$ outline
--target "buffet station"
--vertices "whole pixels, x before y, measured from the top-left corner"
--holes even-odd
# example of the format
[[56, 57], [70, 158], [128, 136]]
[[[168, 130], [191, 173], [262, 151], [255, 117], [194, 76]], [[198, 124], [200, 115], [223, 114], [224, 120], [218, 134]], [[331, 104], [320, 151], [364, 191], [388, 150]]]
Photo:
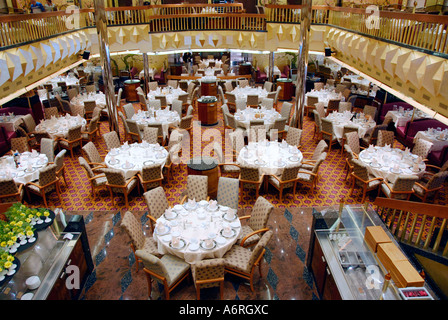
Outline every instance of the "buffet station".
[[326, 300], [433, 300], [437, 298], [425, 281], [423, 276], [416, 270], [377, 214], [372, 208], [366, 205], [344, 205], [342, 202], [339, 206], [322, 208], [313, 208], [313, 219], [309, 250], [307, 257], [307, 267], [312, 272], [320, 298]]
[[78, 299], [87, 280], [94, 267], [86, 232], [84, 218], [80, 215], [71, 215], [64, 212], [59, 208], [51, 210], [46, 208], [32, 208], [20, 203], [12, 203], [0, 205], [0, 300], [74, 300]]

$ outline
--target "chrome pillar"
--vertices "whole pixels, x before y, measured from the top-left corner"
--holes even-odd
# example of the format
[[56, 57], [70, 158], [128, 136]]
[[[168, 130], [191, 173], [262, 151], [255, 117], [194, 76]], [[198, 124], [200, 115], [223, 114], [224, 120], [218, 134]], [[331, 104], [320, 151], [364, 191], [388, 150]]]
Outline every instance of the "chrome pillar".
[[144, 81], [145, 94], [148, 94], [149, 91], [148, 84], [150, 80], [149, 75], [149, 65], [148, 56], [146, 52], [142, 54], [143, 58], [144, 79]]
[[95, 18], [98, 36], [100, 57], [102, 68], [102, 73], [105, 93], [106, 106], [108, 113], [110, 131], [116, 131], [119, 137], [120, 137], [118, 122], [116, 103], [115, 92], [111, 67], [110, 51], [109, 48], [107, 30], [107, 22], [105, 10], [104, 0], [94, 0]]
[[269, 61], [269, 74], [267, 75], [269, 80], [269, 81], [273, 82], [274, 78], [273, 80], [274, 63], [274, 52], [270, 52]]
[[303, 129], [303, 122], [305, 103], [307, 69], [308, 61], [309, 39], [312, 11], [311, 12], [312, 0], [303, 0], [302, 5], [300, 19], [300, 28], [299, 49], [297, 63], [298, 63], [296, 89], [296, 100], [293, 117], [293, 121], [291, 122], [291, 126]]

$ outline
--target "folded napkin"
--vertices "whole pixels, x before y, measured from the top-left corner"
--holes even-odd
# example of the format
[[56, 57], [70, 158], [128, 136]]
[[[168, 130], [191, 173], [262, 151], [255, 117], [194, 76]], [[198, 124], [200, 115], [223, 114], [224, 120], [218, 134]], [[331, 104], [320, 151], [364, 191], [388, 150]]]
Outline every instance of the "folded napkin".
[[9, 112], [9, 115], [12, 119], [14, 117], [14, 113], [13, 112]]
[[406, 146], [404, 153], [407, 155], [410, 153], [410, 149], [407, 147]]
[[209, 205], [210, 208], [213, 209], [217, 207], [217, 201], [215, 200], [210, 200]]
[[213, 240], [211, 239], [205, 239], [204, 241], [206, 249], [207, 248], [211, 248], [213, 245]]
[[228, 225], [224, 227], [223, 230], [223, 234], [225, 235], [229, 235], [231, 234], [231, 230], [230, 225], [229, 227]]
[[174, 214], [171, 208], [168, 208], [165, 212], [165, 216], [169, 218], [173, 217], [174, 215]]
[[188, 199], [188, 205], [191, 207], [193, 207], [196, 203], [195, 199]]
[[229, 209], [226, 214], [226, 218], [230, 220], [233, 219], [234, 219], [234, 218], [236, 214], [236, 210], [234, 209]]
[[180, 240], [179, 237], [175, 236], [173, 236], [171, 242], [172, 246], [175, 247], [179, 247]]
[[418, 171], [419, 169], [419, 163], [414, 163], [412, 169], [414, 171]]
[[126, 160], [125, 165], [126, 168], [129, 168], [130, 166], [130, 164], [128, 160]]
[[166, 227], [164, 223], [160, 221], [160, 222], [157, 223], [156, 230], [160, 233], [164, 232], [166, 228]]
[[371, 144], [370, 143], [368, 150], [369, 152], [373, 152], [374, 150], [374, 146]]
[[394, 168], [395, 171], [399, 171], [399, 165], [398, 164], [394, 164], [393, 168]]
[[378, 159], [375, 157], [373, 158], [372, 159], [372, 164], [377, 164], [378, 163]]
[[418, 156], [417, 159], [417, 163], [421, 163], [423, 160], [424, 159], [420, 156]]
[[32, 151], [32, 155], [33, 157], [37, 156], [38, 152], [34, 149]]
[[286, 141], [283, 139], [282, 142], [282, 146], [285, 147], [288, 145]]

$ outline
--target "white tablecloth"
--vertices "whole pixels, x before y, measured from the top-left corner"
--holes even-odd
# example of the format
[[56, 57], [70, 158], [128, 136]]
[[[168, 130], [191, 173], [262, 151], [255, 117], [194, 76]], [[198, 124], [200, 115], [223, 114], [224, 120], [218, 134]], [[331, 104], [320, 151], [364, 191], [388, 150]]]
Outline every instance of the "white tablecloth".
[[[409, 110], [399, 111], [389, 110], [391, 111], [388, 111], [385, 117], [391, 117], [396, 127], [401, 127], [406, 125], [406, 123], [412, 119], [413, 110]], [[414, 114], [414, 119], [415, 119], [425, 118], [429, 116], [423, 112], [419, 111], [416, 110]]]
[[[234, 220], [228, 221], [225, 217], [228, 207], [217, 206], [217, 211], [212, 211], [208, 210], [209, 203], [205, 200], [197, 203], [194, 209], [188, 210], [187, 202], [183, 205], [176, 205], [171, 209], [178, 214], [174, 219], [168, 220], [163, 214], [157, 221], [156, 227], [153, 235], [158, 244], [158, 250], [160, 254], [171, 254], [183, 259], [188, 263], [193, 263], [205, 259], [220, 258], [235, 244], [239, 237], [241, 230], [241, 224], [236, 214]], [[177, 249], [171, 246], [172, 235], [179, 236], [181, 240], [182, 248]], [[214, 245], [210, 249], [206, 248], [203, 239], [214, 239]], [[158, 226], [162, 223], [166, 226], [164, 232], [159, 232]], [[229, 235], [223, 234], [222, 230], [229, 228], [232, 230]]]
[[85, 93], [79, 94], [70, 101], [73, 105], [82, 106], [80, 105], [84, 106], [84, 101], [95, 101], [97, 106], [103, 109], [104, 108], [106, 107], [106, 101], [105, 94], [101, 92], [97, 93]]
[[370, 81], [358, 75], [354, 75], [356, 74], [352, 75], [344, 75], [342, 80], [343, 82], [344, 78], [351, 80], [351, 83], [357, 85], [357, 86], [362, 85], [370, 86]]
[[133, 115], [132, 120], [135, 120], [139, 126], [140, 129], [143, 130], [143, 127], [156, 122], [160, 122], [162, 125], [164, 136], [167, 137], [168, 135], [168, 130], [170, 126], [178, 126], [180, 122], [180, 118], [179, 114], [175, 111], [171, 111], [168, 109], [155, 110], [155, 117], [150, 115], [154, 114], [154, 111], [150, 110], [151, 111], [144, 111], [138, 110], [138, 112]]
[[242, 88], [237, 86], [234, 90], [230, 91], [235, 95], [235, 100], [240, 100], [247, 101], [247, 95], [258, 95], [259, 100], [259, 104], [262, 100], [262, 99], [267, 97], [268, 91], [260, 87], [251, 87], [247, 86], [247, 87]]
[[172, 88], [170, 89], [165, 87], [163, 88], [158, 87], [157, 90], [151, 91], [147, 94], [148, 99], [151, 100], [155, 100], [155, 97], [163, 95], [166, 96], [167, 104], [171, 105], [173, 100], [177, 99], [179, 95], [188, 93], [179, 88], [174, 89]]
[[82, 125], [82, 131], [85, 131], [86, 123], [87, 123], [86, 119], [80, 116], [71, 116], [69, 114], [59, 117], [53, 117], [49, 119], [43, 120], [36, 126], [35, 131], [47, 131], [52, 138], [56, 138], [60, 137], [67, 138], [68, 130], [78, 125]]
[[149, 144], [145, 142], [140, 143], [128, 144], [123, 145], [119, 148], [113, 149], [109, 151], [105, 158], [105, 162], [108, 167], [123, 170], [126, 179], [130, 178], [139, 172], [141, 172], [142, 167], [154, 163], [160, 163], [164, 165], [168, 156], [168, 152], [162, 146], [158, 145]]
[[215, 75], [215, 71], [218, 71], [218, 75], [222, 74], [222, 68], [215, 67], [211, 68], [212, 67], [208, 67], [204, 69], [198, 69], [198, 74], [199, 72], [199, 71], [203, 71], [206, 77], [207, 76], [213, 76]]
[[324, 103], [325, 107], [329, 106], [328, 105], [329, 100], [335, 100], [340, 99], [338, 100], [344, 101], [344, 96], [343, 98], [342, 93], [336, 93], [334, 89], [333, 87], [333, 89], [329, 89], [315, 90], [313, 89], [309, 92], [305, 94], [306, 98], [306, 105], [308, 105], [308, 102], [307, 97], [309, 96], [313, 96], [318, 98], [318, 102], [320, 103]]
[[20, 165], [17, 169], [14, 162], [13, 156], [6, 156], [0, 159], [0, 165], [2, 169], [0, 172], [0, 178], [4, 178], [9, 176], [13, 177], [14, 181], [17, 183], [21, 183], [25, 184], [32, 181], [39, 179], [39, 170], [45, 166], [48, 162], [48, 157], [44, 154], [39, 154], [38, 152], [33, 154], [30, 152], [25, 152], [20, 155]]
[[[273, 76], [279, 76], [279, 77], [281, 76], [281, 72], [279, 68], [276, 66], [274, 66], [273, 71]], [[269, 67], [265, 67], [265, 72], [268, 77], [269, 75]]]
[[257, 166], [261, 169], [261, 173], [269, 175], [275, 174], [276, 175], [280, 175], [284, 169], [286, 165], [288, 165], [301, 162], [303, 158], [301, 151], [295, 146], [276, 142], [277, 141], [272, 141], [267, 144], [261, 142], [257, 143], [251, 142], [240, 151], [237, 161], [238, 164], [245, 163]]
[[[376, 177], [381, 177], [393, 183], [394, 183], [398, 175], [416, 175], [420, 178], [424, 175], [426, 164], [422, 161], [418, 163], [419, 167], [419, 172], [414, 172], [412, 171], [414, 163], [418, 161], [418, 156], [411, 153], [407, 154], [402, 150], [395, 148], [374, 146], [372, 152], [370, 147], [360, 152], [359, 159], [366, 164], [370, 173]], [[377, 164], [372, 164], [372, 159], [377, 159]], [[397, 165], [399, 171], [395, 171]]]
[[[154, 72], [155, 70], [151, 68], [148, 69], [148, 74], [151, 80], [152, 78], [153, 80], [154, 74]], [[142, 79], [144, 76], [144, 70], [142, 70], [139, 74], [139, 79]]]
[[351, 112], [346, 112], [342, 113], [336, 112], [332, 112], [325, 118], [333, 122], [333, 129], [338, 141], [341, 141], [343, 137], [344, 125], [350, 125], [358, 127], [358, 132], [359, 138], [363, 138], [366, 135], [373, 131], [373, 130], [376, 125], [375, 121], [368, 121], [364, 118], [350, 120], [353, 115]]
[[418, 131], [414, 138], [414, 142], [418, 139], [423, 139], [429, 141], [434, 144], [431, 146], [431, 151], [438, 151], [442, 150], [444, 146], [448, 145], [448, 131], [447, 129], [440, 131], [435, 130], [431, 128], [425, 131]]
[[217, 68], [221, 68], [222, 66], [222, 62], [221, 60], [213, 59], [203, 59], [205, 60], [201, 60], [199, 64], [200, 66], [201, 62], [207, 69], [209, 66], [210, 62], [215, 62], [215, 67]]
[[263, 108], [264, 109], [256, 108], [246, 108], [242, 110], [237, 110], [234, 115], [237, 124], [248, 129], [250, 128], [250, 121], [257, 120], [263, 120], [267, 132], [273, 125], [275, 120], [281, 117], [280, 113], [273, 109], [268, 110]]
[[16, 129], [22, 122], [23, 115], [12, 115], [14, 116], [5, 115], [4, 117], [0, 115], [0, 127], [4, 127], [7, 131], [15, 131]]
[[65, 82], [67, 86], [74, 85], [79, 85], [79, 79], [73, 76], [58, 76], [56, 77], [51, 79], [46, 83], [49, 83], [53, 85], [53, 89], [54, 88], [58, 87], [57, 82]]

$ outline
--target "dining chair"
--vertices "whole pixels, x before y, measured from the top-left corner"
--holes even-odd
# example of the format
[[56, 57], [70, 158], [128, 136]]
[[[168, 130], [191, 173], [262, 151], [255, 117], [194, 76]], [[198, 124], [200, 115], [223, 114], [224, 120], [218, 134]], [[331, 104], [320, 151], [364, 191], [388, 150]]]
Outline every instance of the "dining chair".
[[332, 87], [334, 87], [335, 83], [335, 79], [327, 79], [326, 82], [326, 84]]
[[130, 244], [131, 249], [134, 254], [136, 263], [136, 272], [140, 271], [139, 270], [139, 263], [142, 262], [141, 258], [137, 256], [136, 251], [139, 250], [149, 253], [155, 256], [160, 256], [157, 247], [157, 243], [153, 237], [145, 235], [142, 229], [142, 225], [137, 219], [132, 212], [126, 211], [122, 220], [120, 226], [128, 235], [131, 241]]
[[424, 202], [428, 202], [429, 197], [433, 200], [435, 199], [438, 193], [444, 186], [444, 184], [447, 179], [448, 175], [448, 171], [442, 171], [430, 176], [429, 181], [425, 181], [424, 179], [416, 181], [413, 187], [414, 195], [421, 199]]
[[83, 141], [95, 141], [99, 134], [99, 123], [98, 125], [99, 120], [99, 116], [95, 116], [97, 117], [91, 118], [91, 119], [87, 126], [87, 131], [81, 131], [81, 133]]
[[139, 92], [138, 94], [137, 92], [138, 96], [140, 105], [141, 109], [141, 110], [146, 111], [150, 110], [149, 109], [148, 103], [144, 94]]
[[[239, 175], [240, 172], [239, 165], [233, 162], [229, 163], [226, 163], [223, 154], [222, 147], [218, 142], [214, 142], [213, 146], [214, 156], [216, 156], [218, 161], [218, 165], [219, 171], [220, 176], [225, 175]], [[233, 159], [233, 154], [232, 157]]]
[[260, 106], [261, 107], [263, 107], [268, 110], [272, 110], [274, 105], [274, 99], [268, 98], [262, 98], [262, 100]]
[[411, 151], [414, 154], [421, 157], [423, 160], [427, 159], [429, 153], [433, 145], [433, 143], [427, 140], [419, 138], [420, 139], [417, 139]]
[[378, 132], [377, 144], [376, 145], [380, 147], [385, 147], [383, 146], [389, 145], [392, 147], [394, 143], [394, 131], [380, 130]]
[[339, 104], [338, 108], [338, 112], [341, 113], [348, 111], [351, 111], [352, 107], [352, 104], [349, 102], [342, 102], [342, 100]]
[[92, 119], [96, 117], [98, 117], [98, 122], [101, 117], [103, 111], [106, 111], [107, 114], [107, 109], [105, 108], [101, 108], [97, 106], [98, 107], [95, 107], [91, 115], [91, 117]]
[[290, 145], [300, 148], [301, 146], [301, 141], [303, 130], [298, 128], [293, 127], [289, 127], [286, 137], [285, 141]]
[[206, 259], [199, 261], [195, 263], [191, 266], [191, 271], [193, 279], [194, 284], [196, 289], [196, 294], [197, 300], [200, 300], [200, 289], [206, 288], [219, 287], [220, 293], [220, 299], [223, 300], [224, 275], [225, 271], [225, 260], [221, 258], [214, 258], [210, 259]]
[[329, 148], [327, 153], [331, 152], [331, 149], [332, 145], [338, 143], [337, 137], [336, 136], [334, 132], [333, 123], [333, 122], [325, 118], [321, 118], [321, 127], [322, 125], [321, 132], [321, 139], [328, 141]]
[[317, 185], [317, 184], [319, 177], [318, 173], [320, 166], [326, 158], [327, 154], [326, 152], [323, 152], [320, 156], [315, 162], [313, 168], [310, 170], [303, 168], [303, 166], [299, 169], [298, 176], [298, 180], [297, 182], [303, 183], [310, 184], [311, 188], [310, 192], [313, 192]]
[[301, 168], [308, 170], [312, 170], [314, 167], [317, 160], [321, 157], [322, 153], [326, 152], [328, 148], [328, 144], [323, 140], [320, 140], [319, 142], [312, 153], [310, 152], [302, 152], [303, 159]]
[[229, 136], [232, 142], [233, 153], [234, 153], [235, 158], [237, 158], [242, 148], [244, 148], [245, 144], [244, 135], [245, 131], [240, 128], [238, 128], [228, 135]]
[[72, 105], [69, 101], [63, 100], [59, 94], [55, 94], [56, 99], [58, 102], [60, 108], [60, 112], [72, 115]]
[[165, 95], [155, 95], [155, 99], [158, 100], [160, 100], [161, 106], [162, 109], [167, 107], [168, 106], [167, 101], [167, 99]]
[[182, 101], [176, 99], [172, 101], [172, 103], [171, 110], [177, 112], [180, 118], [182, 118]]
[[[121, 107], [121, 102], [122, 98], [123, 88], [119, 88], [117, 95], [116, 104], [117, 109], [119, 110]], [[140, 88], [139, 86], [138, 88]]]
[[216, 199], [219, 205], [225, 206], [229, 207], [233, 209], [238, 209], [239, 197], [239, 180], [234, 178], [224, 177], [219, 177], [218, 182], [217, 199]]
[[313, 140], [316, 136], [319, 140], [321, 137], [322, 124], [320, 115], [316, 110], [312, 110], [312, 112], [314, 116], [314, 125], [313, 136]]
[[167, 85], [168, 87], [177, 88], [178, 86], [178, 80], [172, 79], [171, 79], [167, 81]]
[[357, 159], [352, 159], [350, 164], [354, 166], [350, 175], [352, 178], [351, 184], [350, 195], [353, 195], [355, 184], [362, 188], [362, 199], [361, 201], [363, 204], [366, 197], [366, 192], [377, 189], [380, 187], [383, 180], [384, 179], [380, 177], [376, 177], [369, 173], [367, 166], [361, 161]]
[[54, 153], [55, 147], [55, 140], [51, 138], [42, 138], [40, 141], [40, 152], [41, 154], [45, 154], [49, 162], [53, 162], [55, 157], [55, 151]]
[[187, 109], [188, 105], [189, 107], [188, 100], [188, 93], [182, 93], [178, 95], [177, 99], [181, 101], [182, 103], [182, 112]]
[[84, 106], [84, 115], [86, 119], [91, 119], [94, 108], [95, 110], [96, 105], [96, 101], [94, 100], [87, 100], [83, 102]]
[[124, 195], [125, 201], [125, 207], [128, 208], [129, 206], [128, 197], [131, 192], [135, 187], [139, 188], [138, 179], [135, 175], [128, 179], [126, 179], [123, 171], [118, 169], [110, 168], [100, 168], [99, 171], [104, 173], [107, 179], [106, 186], [109, 191], [112, 203], [112, 206], [116, 206], [115, 205], [114, 193], [120, 193]]
[[115, 148], [120, 148], [121, 144], [120, 139], [116, 131], [109, 131], [111, 132], [104, 133], [102, 136], [106, 146], [106, 149], [108, 152]]
[[256, 198], [258, 198], [261, 186], [264, 181], [264, 174], [260, 172], [260, 168], [258, 166], [244, 163], [240, 163], [240, 173], [239, 178], [240, 186], [239, 190], [242, 197], [244, 187], [245, 188], [254, 189], [256, 194]]
[[186, 112], [186, 116], [194, 115], [193, 114], [194, 109], [192, 105], [189, 105]]
[[189, 115], [189, 116], [182, 117], [180, 122], [179, 125], [179, 129], [184, 130], [186, 130], [190, 135], [193, 128], [193, 115]]
[[157, 128], [158, 132], [158, 143], [163, 146], [167, 143], [166, 142], [165, 135], [163, 130], [163, 126], [161, 122], [152, 122], [147, 124], [147, 126], [151, 128]]
[[95, 174], [87, 161], [84, 157], [80, 157], [79, 156], [78, 161], [82, 167], [83, 167], [86, 172], [89, 183], [90, 184], [93, 197], [95, 197], [95, 190], [104, 187], [106, 187], [107, 179], [104, 173]]
[[319, 102], [315, 104], [315, 109], [319, 114], [321, 119], [326, 117], [326, 112], [325, 108], [326, 108], [324, 103], [323, 102]]
[[270, 216], [273, 211], [274, 207], [269, 201], [262, 196], [259, 196], [255, 202], [250, 213], [250, 214], [239, 217], [242, 224], [240, 233], [238, 237], [237, 244], [243, 247], [251, 247], [255, 245], [259, 241], [261, 237], [265, 232], [269, 230], [268, 226], [267, 226]]
[[94, 143], [90, 141], [82, 147], [82, 149], [86, 156], [88, 163], [94, 172], [100, 168], [102, 168], [107, 167], [102, 156], [100, 154], [97, 148]]
[[95, 84], [91, 84], [93, 85], [89, 85], [85, 86], [86, 92], [89, 93], [96, 93], [96, 88]]
[[59, 140], [59, 145], [60, 147], [65, 149], [70, 150], [72, 159], [74, 157], [73, 153], [73, 149], [79, 146], [80, 147], [82, 148], [82, 127], [81, 125], [77, 125], [73, 127], [72, 127], [68, 130], [67, 137], [68, 138], [64, 138], [60, 137]]
[[58, 117], [59, 115], [59, 109], [56, 107], [49, 107], [44, 109], [44, 113], [45, 119], [51, 119], [51, 117]]
[[306, 116], [309, 117], [309, 112], [315, 109], [316, 107], [316, 105], [319, 101], [318, 97], [309, 95], [307, 97], [307, 102], [305, 107], [305, 111], [304, 111]]
[[26, 192], [27, 190], [28, 199], [30, 199], [30, 195], [29, 192], [38, 195], [42, 197], [44, 202], [45, 208], [48, 208], [47, 199], [47, 193], [51, 192], [56, 190], [59, 200], [62, 204], [62, 200], [60, 194], [60, 188], [59, 179], [56, 175], [56, 164], [49, 164], [39, 171], [39, 176], [38, 181], [34, 182], [33, 181], [25, 183]]
[[251, 120], [250, 128], [247, 131], [248, 137], [248, 141], [251, 142], [258, 142], [265, 141], [267, 136], [266, 129], [264, 125], [265, 124], [253, 124]]
[[142, 138], [141, 136], [142, 141], [145, 141], [150, 144], [157, 144], [158, 142], [158, 133], [159, 129], [155, 127], [151, 127], [145, 126], [143, 129]]
[[249, 81], [246, 79], [239, 79], [237, 80], [238, 82], [238, 86], [239, 84], [240, 88], [244, 88], [249, 86]]
[[21, 118], [23, 124], [25, 129], [29, 136], [31, 134], [35, 131], [36, 126], [37, 126], [35, 121], [32, 115], [31, 114], [27, 114], [22, 117]]
[[345, 133], [343, 138], [343, 142], [342, 146], [343, 146], [342, 150], [348, 151], [348, 150], [352, 151], [356, 158], [357, 158], [362, 148], [360, 144], [358, 131], [356, 127], [356, 131], [350, 131]]
[[22, 153], [28, 151], [32, 150], [31, 149], [29, 145], [28, 137], [18, 137], [16, 138], [11, 138], [10, 142], [11, 146], [10, 148], [11, 152], [12, 153], [18, 151], [16, 152]]
[[257, 108], [258, 108], [259, 104], [259, 96], [256, 94], [248, 94], [246, 100], [246, 105], [250, 107]]
[[162, 185], [163, 176], [162, 171], [162, 163], [153, 163], [155, 164], [150, 164], [142, 166], [141, 172], [138, 172], [137, 175], [142, 186], [144, 191], [142, 192], [146, 192], [149, 189], [157, 187]]
[[130, 134], [131, 141], [141, 143], [142, 139], [142, 133], [136, 121], [137, 120], [127, 119], [126, 120], [127, 126], [129, 130], [129, 136]]
[[85, 109], [83, 104], [70, 104], [70, 114], [73, 116], [79, 116], [84, 118], [85, 116]]
[[180, 203], [182, 204], [189, 199], [193, 199], [197, 202], [204, 200], [209, 200], [208, 191], [208, 176], [202, 175], [187, 175], [187, 184], [186, 189], [181, 194], [181, 199]]
[[334, 111], [338, 112], [339, 108], [340, 99], [330, 99], [328, 102], [326, 113], [326, 116]]
[[377, 109], [375, 106], [365, 105], [363, 111], [364, 114], [367, 118], [367, 116], [371, 117], [372, 120], [374, 120], [376, 119]]
[[315, 82], [314, 85], [314, 90], [320, 91], [321, 90], [324, 88], [324, 83], [322, 82]]
[[249, 280], [251, 291], [255, 291], [253, 286], [255, 269], [259, 267], [260, 279], [262, 276], [261, 265], [262, 259], [266, 251], [265, 248], [273, 235], [273, 231], [271, 230], [265, 232], [261, 238], [252, 250], [238, 245], [233, 245], [231, 248], [223, 257], [225, 261], [225, 271], [236, 276]]
[[156, 91], [158, 87], [158, 82], [156, 81], [152, 81], [148, 82], [148, 90], [151, 91]]
[[232, 93], [228, 91], [225, 94], [226, 102], [227, 100], [226, 104], [228, 105], [229, 109], [231, 112], [235, 112], [236, 110], [236, 98], [235, 94]]
[[118, 111], [118, 115], [120, 118], [122, 122], [124, 129], [124, 141], [129, 141], [130, 139], [129, 129], [126, 121], [126, 117], [124, 115], [121, 111]]
[[149, 108], [151, 108], [155, 110], [161, 110], [162, 105], [160, 100], [159, 99], [155, 99], [153, 100], [149, 100], [148, 103]]
[[[282, 87], [281, 86], [277, 86], [277, 88], [275, 92], [274, 104], [276, 108], [278, 104], [278, 100], [279, 94], [282, 89]], [[270, 97], [269, 94], [268, 92], [268, 97]]]
[[389, 198], [397, 199], [402, 200], [409, 200], [411, 196], [414, 192], [413, 187], [416, 181], [419, 179], [417, 175], [398, 175], [394, 182], [388, 182], [387, 180], [383, 180], [381, 187], [378, 192], [378, 197], [381, 193], [381, 191]]
[[[293, 199], [295, 198], [298, 175], [299, 170], [302, 165], [299, 163], [290, 164], [286, 165], [282, 172], [278, 175], [274, 174], [268, 176], [266, 187], [269, 183], [271, 185], [279, 191], [279, 200], [281, 203], [283, 194], [283, 190], [287, 188], [293, 188]], [[267, 189], [266, 192], [267, 194]]]
[[130, 103], [123, 105], [124, 116], [125, 114], [126, 119], [132, 119], [135, 113], [135, 110], [132, 104]]
[[8, 178], [0, 178], [0, 202], [3, 203], [17, 202], [21, 202], [23, 201], [24, 191], [24, 186], [22, 183], [16, 184], [16, 183], [12, 177]]
[[163, 188], [160, 186], [145, 192], [143, 195], [145, 201], [149, 212], [148, 213], [147, 218], [149, 219], [152, 232], [153, 232], [157, 219], [161, 217], [161, 216], [169, 207], [169, 203], [165, 192]]
[[282, 107], [280, 113], [281, 117], [287, 119], [287, 124], [289, 124], [289, 120], [290, 120], [292, 104], [288, 102], [283, 102]]
[[235, 102], [236, 111], [237, 110], [245, 110], [247, 105], [246, 106], [246, 101], [242, 99], [237, 99]]
[[71, 100], [76, 97], [79, 93], [77, 88], [70, 88], [67, 90], [67, 94], [70, 101]]
[[271, 141], [276, 141], [279, 139], [284, 139], [285, 134], [287, 134], [286, 129], [286, 124], [288, 119], [284, 117], [279, 118], [275, 119], [273, 124], [269, 131], [268, 136]]
[[56, 175], [60, 180], [61, 181], [63, 180], [65, 185], [67, 186], [66, 175], [66, 171], [65, 173], [66, 166], [64, 161], [65, 159], [65, 155], [67, 151], [68, 150], [63, 149], [58, 152], [54, 158], [54, 163], [56, 166]]
[[223, 89], [221, 85], [218, 85], [218, 94], [221, 101], [221, 105], [227, 104], [227, 98], [226, 100], [225, 95]]
[[370, 146], [371, 144], [375, 145], [378, 138], [378, 134], [379, 130], [387, 130], [387, 125], [381, 124], [378, 125], [374, 125], [376, 126], [369, 132], [361, 138], [361, 144], [366, 147]]
[[263, 85], [263, 89], [264, 89], [268, 92], [270, 92], [272, 90], [273, 84], [273, 83], [269, 81], [265, 81]]
[[148, 291], [148, 297], [151, 298], [152, 286], [152, 277], [159, 283], [163, 285], [165, 293], [165, 299], [170, 300], [170, 292], [176, 288], [181, 282], [189, 276], [190, 272], [190, 265], [183, 260], [173, 255], [167, 254], [160, 258], [157, 257], [143, 250], [137, 250], [136, 255], [142, 260], [144, 268], [143, 269], [147, 277]]

